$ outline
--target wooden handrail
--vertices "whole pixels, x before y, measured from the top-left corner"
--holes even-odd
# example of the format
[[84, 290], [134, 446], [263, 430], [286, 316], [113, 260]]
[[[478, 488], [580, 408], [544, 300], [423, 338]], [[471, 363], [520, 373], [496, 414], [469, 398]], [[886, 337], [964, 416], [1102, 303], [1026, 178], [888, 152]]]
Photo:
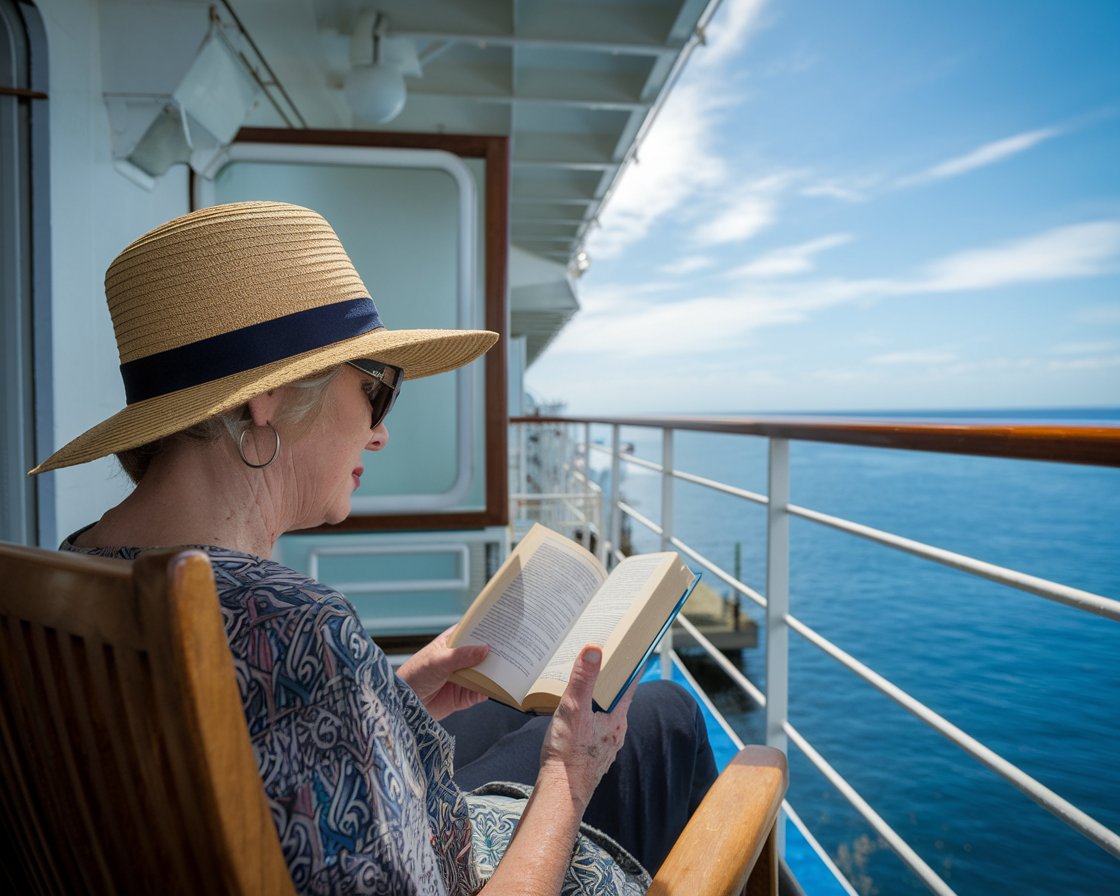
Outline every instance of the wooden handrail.
[[1120, 427], [951, 422], [942, 423], [857, 420], [853, 418], [767, 418], [677, 416], [655, 417], [609, 417], [522, 416], [511, 418], [511, 423], [617, 424], [628, 426], [725, 433], [896, 449], [1120, 467]]

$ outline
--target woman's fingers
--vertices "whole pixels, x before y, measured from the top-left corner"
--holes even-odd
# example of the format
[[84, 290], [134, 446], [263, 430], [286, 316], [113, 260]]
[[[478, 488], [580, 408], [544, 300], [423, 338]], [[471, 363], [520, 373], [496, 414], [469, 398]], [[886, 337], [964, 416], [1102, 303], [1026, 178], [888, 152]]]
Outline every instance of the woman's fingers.
[[574, 664], [566, 691], [566, 695], [572, 699], [578, 707], [590, 709], [592, 697], [602, 661], [602, 652], [600, 648], [594, 645], [588, 645], [581, 651]]

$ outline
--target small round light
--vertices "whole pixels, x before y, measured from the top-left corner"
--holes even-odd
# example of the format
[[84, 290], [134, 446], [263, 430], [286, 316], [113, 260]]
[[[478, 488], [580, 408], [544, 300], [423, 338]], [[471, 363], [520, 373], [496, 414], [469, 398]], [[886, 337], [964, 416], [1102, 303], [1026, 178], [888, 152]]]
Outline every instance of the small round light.
[[355, 65], [345, 79], [344, 93], [352, 111], [355, 123], [365, 125], [380, 124], [390, 121], [398, 115], [405, 105], [406, 91], [403, 77], [396, 66], [380, 63], [371, 65]]

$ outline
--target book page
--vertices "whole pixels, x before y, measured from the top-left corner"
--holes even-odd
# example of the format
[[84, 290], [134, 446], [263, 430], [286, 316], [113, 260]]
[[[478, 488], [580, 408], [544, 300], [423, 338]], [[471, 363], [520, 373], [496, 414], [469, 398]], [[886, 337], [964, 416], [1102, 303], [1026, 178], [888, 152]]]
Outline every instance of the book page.
[[662, 553], [630, 557], [619, 563], [571, 630], [557, 648], [550, 661], [540, 673], [539, 678], [567, 682], [572, 666], [581, 649], [587, 644], [594, 643], [606, 648], [611, 635], [621, 620], [629, 617], [635, 602], [648, 592], [654, 573], [676, 555]]
[[482, 613], [464, 620], [465, 629], [455, 635], [455, 644], [489, 644], [490, 652], [484, 661], [473, 668], [521, 701], [557, 643], [563, 639], [602, 580], [602, 575], [579, 556], [552, 541], [544, 541], [526, 558], [520, 558], [498, 594]]

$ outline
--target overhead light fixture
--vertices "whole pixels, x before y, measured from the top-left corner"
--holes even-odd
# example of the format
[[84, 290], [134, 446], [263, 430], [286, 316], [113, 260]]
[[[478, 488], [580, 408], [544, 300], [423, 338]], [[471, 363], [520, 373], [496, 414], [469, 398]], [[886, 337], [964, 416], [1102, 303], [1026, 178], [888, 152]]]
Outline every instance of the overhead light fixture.
[[406, 88], [400, 66], [382, 59], [381, 46], [387, 21], [385, 16], [376, 12], [369, 12], [359, 16], [351, 38], [351, 68], [344, 81], [344, 94], [350, 106], [355, 124], [368, 125], [383, 124], [395, 118], [403, 109], [406, 98]]

